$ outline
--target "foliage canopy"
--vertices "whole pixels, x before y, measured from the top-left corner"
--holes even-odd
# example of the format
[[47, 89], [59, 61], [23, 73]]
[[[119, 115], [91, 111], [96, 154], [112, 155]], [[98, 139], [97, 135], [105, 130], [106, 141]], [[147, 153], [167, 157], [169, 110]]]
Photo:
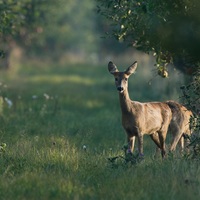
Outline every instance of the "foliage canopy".
[[200, 7], [200, 2], [197, 0], [162, 0], [164, 1], [156, 0], [97, 0], [99, 4], [98, 11], [112, 21], [114, 26], [112, 35], [117, 39], [126, 41], [129, 44], [134, 46], [138, 49], [148, 53], [153, 51], [157, 58], [158, 67], [166, 67], [168, 63], [172, 63], [187, 74], [191, 74], [196, 71], [198, 64], [199, 66], [200, 59], [199, 55], [200, 49], [199, 42], [200, 44], [200, 17], [199, 13]]

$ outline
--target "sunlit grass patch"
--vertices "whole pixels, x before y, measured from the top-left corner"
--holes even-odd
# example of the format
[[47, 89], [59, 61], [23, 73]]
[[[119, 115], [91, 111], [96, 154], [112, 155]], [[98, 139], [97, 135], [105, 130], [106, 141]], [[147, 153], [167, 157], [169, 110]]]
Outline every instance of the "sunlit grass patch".
[[51, 83], [59, 84], [64, 83], [77, 84], [90, 85], [94, 84], [94, 81], [90, 78], [88, 78], [76, 75], [55, 75], [49, 74], [51, 75], [39, 75], [33, 76], [29, 78], [29, 81], [35, 83]]
[[86, 102], [86, 106], [89, 108], [94, 108], [97, 107], [95, 108], [102, 107], [104, 105], [103, 102], [96, 100], [90, 100]]

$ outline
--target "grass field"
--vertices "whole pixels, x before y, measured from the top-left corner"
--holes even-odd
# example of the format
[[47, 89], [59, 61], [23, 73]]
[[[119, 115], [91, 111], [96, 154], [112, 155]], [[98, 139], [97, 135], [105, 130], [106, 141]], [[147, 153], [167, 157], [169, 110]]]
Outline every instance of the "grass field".
[[[108, 158], [123, 154], [122, 148], [126, 141], [124, 131], [122, 127], [118, 97], [114, 84], [113, 78], [107, 71], [107, 67], [82, 66], [56, 66], [39, 68], [24, 66], [14, 77], [3, 71], [0, 76], [0, 94], [1, 98], [0, 105], [0, 142], [1, 146], [0, 153], [0, 199], [10, 200], [37, 199], [117, 199], [150, 199], [154, 200], [185, 199], [195, 200], [200, 198], [200, 172], [199, 161], [190, 160], [180, 157], [174, 157], [170, 156], [164, 160], [153, 157], [155, 146], [146, 135], [144, 139], [144, 147], [145, 159], [136, 165], [124, 164], [123, 160], [117, 160], [115, 166], [109, 162]], [[174, 97], [174, 92], [167, 94], [161, 89], [154, 90], [148, 87], [147, 81], [138, 74], [130, 80], [130, 95], [142, 101], [148, 100], [166, 100]]]

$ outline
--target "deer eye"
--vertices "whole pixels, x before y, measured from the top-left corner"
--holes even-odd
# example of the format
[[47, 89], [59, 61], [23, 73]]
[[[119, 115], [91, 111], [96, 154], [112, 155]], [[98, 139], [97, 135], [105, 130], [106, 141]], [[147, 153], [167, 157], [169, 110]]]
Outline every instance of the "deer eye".
[[127, 79], [129, 78], [124, 78], [125, 81], [129, 80]]
[[118, 81], [118, 78], [115, 78], [115, 81]]

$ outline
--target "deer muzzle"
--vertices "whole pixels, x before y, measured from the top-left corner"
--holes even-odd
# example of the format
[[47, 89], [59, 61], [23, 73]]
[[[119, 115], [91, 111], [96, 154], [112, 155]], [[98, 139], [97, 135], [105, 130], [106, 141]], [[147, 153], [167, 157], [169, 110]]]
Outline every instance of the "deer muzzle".
[[117, 87], [117, 89], [119, 92], [123, 92], [124, 90], [125, 89], [121, 86]]

